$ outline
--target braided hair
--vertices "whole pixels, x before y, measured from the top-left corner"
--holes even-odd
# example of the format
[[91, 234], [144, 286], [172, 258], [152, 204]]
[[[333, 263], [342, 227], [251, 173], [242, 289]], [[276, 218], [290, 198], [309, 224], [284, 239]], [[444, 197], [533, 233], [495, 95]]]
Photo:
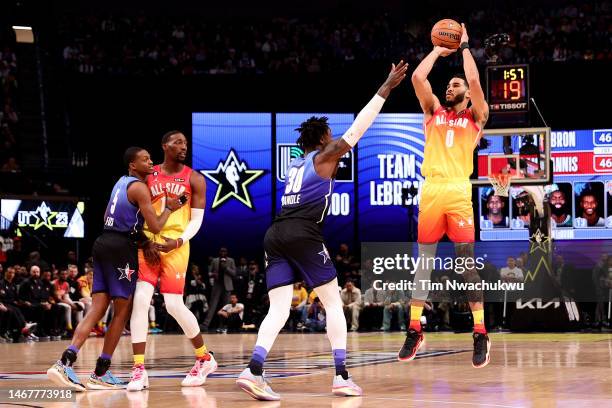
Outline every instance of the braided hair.
[[300, 124], [300, 127], [294, 129], [300, 133], [300, 135], [297, 140], [298, 146], [303, 150], [313, 149], [317, 146], [321, 144], [321, 138], [323, 138], [329, 130], [328, 118], [324, 116], [320, 117], [313, 116]]

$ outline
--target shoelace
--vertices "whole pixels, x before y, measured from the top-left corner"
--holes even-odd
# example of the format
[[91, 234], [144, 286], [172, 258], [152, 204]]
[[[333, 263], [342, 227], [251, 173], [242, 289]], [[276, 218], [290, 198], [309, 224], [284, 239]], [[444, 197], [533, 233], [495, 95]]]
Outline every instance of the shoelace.
[[142, 367], [134, 367], [132, 373], [132, 381], [139, 381], [142, 377], [144, 371]]
[[200, 375], [199, 374], [199, 372], [201, 364], [205, 363], [204, 362], [200, 360], [197, 360], [190, 372], [189, 375], [194, 376]]

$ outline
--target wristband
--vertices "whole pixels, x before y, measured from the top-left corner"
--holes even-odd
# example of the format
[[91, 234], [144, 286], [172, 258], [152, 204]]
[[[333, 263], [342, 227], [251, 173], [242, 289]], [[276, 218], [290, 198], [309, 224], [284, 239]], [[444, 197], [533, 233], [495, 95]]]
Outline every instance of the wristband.
[[460, 44], [460, 48], [463, 52], [464, 49], [469, 49], [469, 44], [468, 42], [464, 42]]

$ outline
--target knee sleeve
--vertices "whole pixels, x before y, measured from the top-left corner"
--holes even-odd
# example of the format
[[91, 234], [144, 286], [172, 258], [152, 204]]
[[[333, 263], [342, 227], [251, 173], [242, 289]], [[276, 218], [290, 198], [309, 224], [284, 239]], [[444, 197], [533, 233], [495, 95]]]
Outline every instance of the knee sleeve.
[[167, 311], [177, 322], [183, 330], [185, 334], [190, 340], [200, 334], [200, 329], [196, 318], [192, 312], [185, 306], [182, 295], [165, 293], [163, 296]]
[[268, 313], [262, 323], [259, 330], [256, 345], [262, 347], [269, 352], [277, 336], [289, 317], [291, 304], [293, 293], [293, 284], [272, 289], [269, 293], [270, 305]]
[[133, 305], [130, 324], [132, 343], [139, 343], [146, 342], [146, 338], [148, 330], [148, 311], [155, 287], [148, 283], [143, 281], [138, 281], [133, 299]]

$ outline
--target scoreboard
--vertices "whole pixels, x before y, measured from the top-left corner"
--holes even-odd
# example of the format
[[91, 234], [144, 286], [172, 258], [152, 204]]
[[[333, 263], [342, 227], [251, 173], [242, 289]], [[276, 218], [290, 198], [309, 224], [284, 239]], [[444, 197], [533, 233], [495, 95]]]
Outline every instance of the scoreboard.
[[492, 124], [513, 124], [513, 126], [525, 124], [528, 118], [530, 94], [529, 85], [529, 66], [526, 64], [519, 65], [489, 66], [486, 68], [487, 100], [489, 104]]

